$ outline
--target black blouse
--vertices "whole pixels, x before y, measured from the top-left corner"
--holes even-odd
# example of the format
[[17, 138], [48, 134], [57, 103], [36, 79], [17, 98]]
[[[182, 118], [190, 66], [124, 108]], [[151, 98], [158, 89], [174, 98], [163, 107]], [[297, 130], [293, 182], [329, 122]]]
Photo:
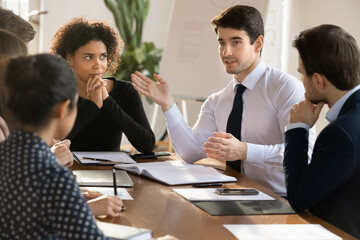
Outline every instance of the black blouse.
[[145, 114], [139, 95], [130, 82], [120, 81], [111, 78], [114, 82], [114, 87], [110, 92], [108, 98], [104, 100], [101, 110], [93, 102], [79, 97], [78, 108], [78, 113], [74, 127], [67, 138], [71, 140], [71, 145], [70, 149], [73, 151], [120, 151], [120, 145], [123, 132], [132, 145], [140, 152], [151, 153], [153, 150], [155, 142], [155, 137]]

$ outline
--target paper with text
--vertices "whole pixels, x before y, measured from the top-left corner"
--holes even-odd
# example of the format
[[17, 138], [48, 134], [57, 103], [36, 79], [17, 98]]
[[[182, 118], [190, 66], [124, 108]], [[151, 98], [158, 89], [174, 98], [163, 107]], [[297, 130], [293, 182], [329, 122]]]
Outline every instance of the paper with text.
[[264, 193], [260, 191], [258, 195], [220, 195], [215, 192], [215, 188], [193, 189], [195, 188], [173, 188], [174, 193], [175, 192], [184, 198], [190, 201], [227, 201], [248, 200], [275, 200], [275, 199]]

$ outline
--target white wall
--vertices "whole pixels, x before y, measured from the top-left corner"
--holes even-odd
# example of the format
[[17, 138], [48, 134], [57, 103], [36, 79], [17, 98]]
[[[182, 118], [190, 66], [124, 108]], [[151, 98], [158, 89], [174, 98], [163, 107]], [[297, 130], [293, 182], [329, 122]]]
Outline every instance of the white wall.
[[[297, 72], [298, 56], [297, 50], [290, 45], [294, 37], [304, 30], [321, 24], [332, 24], [337, 25], [343, 28], [355, 38], [358, 44], [360, 44], [360, 30], [359, 26], [360, 20], [360, 0], [284, 0], [289, 2], [289, 18], [288, 27], [289, 25], [287, 40], [284, 44], [286, 44], [288, 53], [287, 56], [288, 62], [286, 71], [300, 79], [300, 74]], [[322, 112], [318, 122], [316, 125], [318, 134], [328, 123], [325, 118], [325, 115], [328, 110], [326, 105], [322, 111]]]
[[[69, 20], [74, 17], [85, 17], [91, 20], [102, 20], [107, 22], [116, 29], [112, 14], [105, 5], [103, 0], [60, 0], [62, 1], [54, 0], [41, 0], [42, 9], [48, 11], [48, 13], [42, 17], [42, 25], [41, 34], [43, 35], [39, 50], [41, 52], [48, 52], [50, 47], [51, 40], [56, 31]], [[167, 29], [167, 25], [169, 21], [173, 0], [151, 0], [149, 12], [148, 16], [144, 25], [143, 41], [153, 41], [158, 48], [163, 48], [165, 44]]]

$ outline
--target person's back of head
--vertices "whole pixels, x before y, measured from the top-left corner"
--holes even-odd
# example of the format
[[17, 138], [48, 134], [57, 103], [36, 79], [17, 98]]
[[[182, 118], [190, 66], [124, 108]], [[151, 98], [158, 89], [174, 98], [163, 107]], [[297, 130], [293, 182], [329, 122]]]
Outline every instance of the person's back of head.
[[6, 104], [12, 115], [16, 123], [16, 127], [20, 127], [24, 125], [39, 129], [46, 127], [55, 113], [53, 113], [54, 108], [59, 104], [65, 101], [70, 100], [69, 106], [71, 111], [76, 105], [76, 101], [77, 87], [75, 77], [71, 68], [65, 60], [58, 56], [47, 54], [39, 54], [37, 55], [10, 59], [4, 76], [5, 84], [9, 92]]
[[323, 74], [338, 90], [350, 90], [360, 83], [360, 54], [358, 46], [354, 38], [342, 28], [334, 25], [322, 25], [306, 30], [298, 35], [293, 42], [293, 46], [297, 49], [307, 75], [311, 77], [314, 73]]
[[9, 31], [0, 29], [0, 37], [1, 41], [0, 48], [0, 116], [3, 117], [7, 124], [11, 127], [11, 122], [10, 115], [6, 106], [5, 105], [6, 99], [8, 95], [6, 88], [4, 85], [3, 77], [4, 73], [7, 63], [7, 58], [11, 58], [21, 56], [27, 56], [27, 47], [23, 40], [22, 40], [17, 36]]
[[26, 56], [28, 52], [27, 51], [27, 47], [24, 41], [22, 40], [16, 35], [6, 30], [0, 29], [0, 37], [1, 41], [0, 48], [0, 58], [8, 58], [22, 56]]
[[11, 32], [21, 38], [26, 44], [30, 42], [34, 38], [36, 33], [32, 25], [22, 18], [14, 13], [10, 10], [4, 9], [0, 7], [0, 29], [4, 29]]
[[248, 34], [250, 39], [250, 43], [253, 44], [256, 39], [261, 35], [264, 36], [264, 26], [262, 17], [260, 12], [255, 8], [250, 6], [242, 5], [235, 5], [225, 10], [216, 17], [212, 19], [211, 23], [213, 26], [216, 33], [217, 33], [219, 27], [226, 28], [231, 28], [244, 31]]

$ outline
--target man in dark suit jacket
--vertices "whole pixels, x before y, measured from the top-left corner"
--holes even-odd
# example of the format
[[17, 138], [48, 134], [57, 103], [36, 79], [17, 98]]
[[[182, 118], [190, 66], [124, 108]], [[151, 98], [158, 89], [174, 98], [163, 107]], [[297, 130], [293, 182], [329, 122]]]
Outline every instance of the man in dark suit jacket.
[[[359, 49], [353, 37], [341, 28], [333, 25], [321, 25], [304, 31], [294, 40], [293, 45], [299, 51], [299, 66], [298, 70], [301, 74], [306, 93], [305, 100], [294, 106], [290, 112], [290, 124], [286, 126], [285, 141], [284, 170], [285, 174], [288, 200], [295, 211], [304, 209], [360, 239], [360, 84], [360, 56]], [[326, 116], [330, 123], [318, 136], [314, 148], [310, 165], [307, 158], [308, 138], [308, 129], [314, 125], [324, 104], [328, 104], [330, 109]]]

